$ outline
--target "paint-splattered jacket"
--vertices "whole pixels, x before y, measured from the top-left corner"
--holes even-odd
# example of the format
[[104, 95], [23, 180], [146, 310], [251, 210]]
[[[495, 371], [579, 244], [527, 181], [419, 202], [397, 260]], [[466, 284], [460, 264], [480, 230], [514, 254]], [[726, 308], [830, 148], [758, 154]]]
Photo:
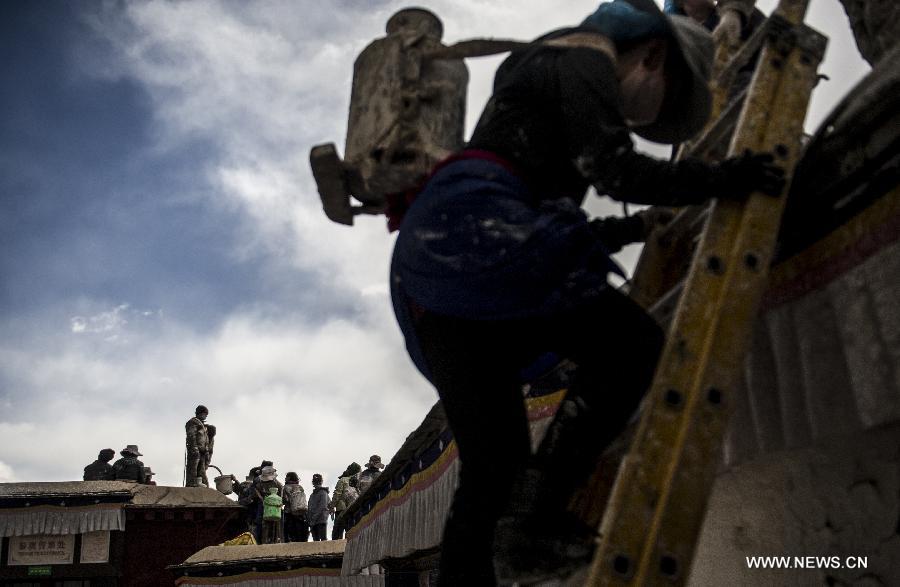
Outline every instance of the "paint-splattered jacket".
[[[413, 325], [416, 313], [422, 310], [472, 319], [507, 319], [554, 313], [577, 305], [607, 286], [606, 274], [616, 268], [580, 206], [590, 185], [615, 198], [641, 204], [685, 205], [707, 201], [721, 185], [721, 176], [704, 163], [688, 160], [675, 163], [655, 159], [636, 152], [625, 120], [614, 60], [608, 54], [589, 48], [556, 48], [536, 46], [513, 53], [498, 69], [493, 93], [468, 146], [472, 155], [449, 164], [436, 172], [410, 207], [400, 227], [392, 261], [391, 286], [395, 311], [414, 363], [428, 376], [428, 372], [417, 346]], [[578, 29], [568, 29], [549, 35], [558, 36]]]

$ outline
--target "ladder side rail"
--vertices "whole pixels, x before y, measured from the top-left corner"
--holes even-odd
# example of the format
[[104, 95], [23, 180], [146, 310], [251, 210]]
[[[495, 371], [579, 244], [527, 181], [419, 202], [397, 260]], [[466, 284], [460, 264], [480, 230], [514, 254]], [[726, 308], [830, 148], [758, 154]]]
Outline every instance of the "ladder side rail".
[[[676, 158], [694, 157], [706, 160], [716, 160], [725, 149], [723, 143], [733, 138], [739, 116], [747, 94], [747, 88], [732, 96], [732, 85], [737, 71], [749, 62], [761, 47], [770, 33], [773, 24], [771, 19], [766, 19], [745, 42], [736, 48], [722, 43], [716, 49], [713, 79], [711, 85], [713, 97], [710, 121], [697, 138], [678, 147]], [[685, 248], [672, 245], [683, 240], [691, 240], [697, 233], [682, 235], [683, 227], [678, 221], [656, 230], [646, 242], [632, 277], [629, 295], [644, 308], [649, 308], [675, 286], [685, 273], [673, 276], [668, 264], [674, 252], [683, 253]], [[709, 206], [695, 206], [676, 213], [705, 214]]]
[[[658, 505], [654, 526], [657, 530], [653, 550], [645, 550], [639, 582], [653, 583], [659, 580], [650, 573], [684, 574], [680, 581], [686, 581], [720, 458], [721, 446], [733, 403], [733, 397], [761, 300], [768, 282], [768, 272], [785, 203], [783, 197], [775, 200], [763, 195], [757, 195], [747, 201], [740, 212], [741, 222], [725, 264], [724, 288], [714, 310], [716, 319], [707, 341], [705, 367], [688, 393], [684, 425], [676, 445], [682, 450], [669, 469], [667, 503]], [[800, 156], [803, 126], [810, 95], [817, 81], [816, 67], [824, 51], [824, 38], [810, 29], [800, 28], [797, 48], [785, 61], [782, 87], [770, 113], [768, 131], [760, 145], [736, 142], [732, 152], [740, 152], [745, 148], [766, 150], [773, 149], [786, 169], [793, 169]], [[716, 214], [730, 212], [715, 206], [709, 224], [717, 223]]]
[[[721, 444], [730, 382], [726, 374], [736, 372], [743, 355], [741, 347], [763, 288], [784, 201], [756, 194], [745, 203], [722, 201], [715, 206], [693, 265], [650, 395], [649, 408], [640, 422], [634, 446], [621, 469], [602, 531], [603, 541], [594, 562], [589, 584], [652, 584], [660, 580], [684, 582], [702, 516], [692, 511], [704, 507], [707, 495], [698, 495], [696, 486], [687, 493], [695, 499], [676, 503], [673, 513], [683, 524], [674, 524], [666, 517], [667, 525], [679, 528], [679, 536], [692, 536], [675, 547], [659, 542], [663, 516], [667, 516], [672, 484], [685, 478], [676, 474], [684, 454], [715, 472], [714, 450]], [[768, 42], [756, 74], [732, 149], [740, 153], [745, 147], [775, 151], [788, 167], [799, 155], [802, 124], [810, 92], [816, 81], [816, 67], [824, 48], [824, 38], [806, 28], [807, 49], [792, 50], [796, 29], [790, 24]], [[685, 415], [708, 405], [718, 406], [716, 422], [709, 426], [688, 426], [695, 419]], [[784, 0], [782, 14], [802, 15], [807, 2]], [[739, 323], [731, 313], [738, 305], [750, 317]], [[752, 270], [756, 278], [747, 282], [741, 266]], [[692, 434], [691, 445], [686, 445], [688, 433]], [[709, 483], [699, 493], [708, 492]]]
[[[703, 257], [698, 253], [695, 258], [655, 375], [644, 413], [631, 449], [621, 467], [601, 530], [602, 540], [591, 571], [590, 585], [628, 585], [643, 557], [645, 533], [651, 531], [656, 506], [660, 499], [667, 474], [672, 440], [677, 439], [683, 423], [684, 392], [692, 386], [695, 371], [686, 367], [701, 360], [702, 349], [689, 343], [702, 339], [711, 316], [706, 314], [708, 300], [717, 298], [721, 285], [722, 260], [713, 254]], [[757, 76], [748, 103], [748, 111], [761, 111], [770, 104], [775, 87], [771, 76]], [[721, 230], [732, 231], [737, 228], [737, 218], [725, 218]], [[703, 242], [704, 249], [719, 244], [707, 234]]]

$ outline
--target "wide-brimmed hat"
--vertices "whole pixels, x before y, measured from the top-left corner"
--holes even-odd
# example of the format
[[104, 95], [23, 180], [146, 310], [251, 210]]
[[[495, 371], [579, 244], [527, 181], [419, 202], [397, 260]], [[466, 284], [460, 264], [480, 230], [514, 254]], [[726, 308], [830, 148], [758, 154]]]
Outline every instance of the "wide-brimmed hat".
[[147, 466], [146, 465], [143, 469], [144, 475], [149, 477], [150, 476], [155, 475], [155, 473], [153, 472], [151, 467]]
[[642, 39], [664, 36], [669, 38], [668, 79], [666, 96], [659, 115], [655, 121], [647, 125], [633, 128], [634, 132], [645, 139], [659, 143], [670, 144], [681, 142], [697, 134], [705, 125], [711, 112], [712, 98], [709, 86], [715, 48], [711, 35], [705, 28], [688, 17], [664, 14], [654, 0], [615, 0], [601, 4], [596, 11], [585, 19], [582, 26], [596, 29], [613, 40], [638, 41]]
[[125, 452], [130, 453], [136, 456], [144, 456], [139, 451], [137, 445], [127, 445], [127, 446], [119, 452]]
[[372, 455], [369, 460], [365, 467], [372, 467], [382, 469], [386, 466], [381, 462], [381, 457], [377, 455]]
[[275, 468], [271, 466], [267, 466], [262, 468], [260, 478], [263, 481], [270, 481], [274, 480], [277, 476], [277, 472]]

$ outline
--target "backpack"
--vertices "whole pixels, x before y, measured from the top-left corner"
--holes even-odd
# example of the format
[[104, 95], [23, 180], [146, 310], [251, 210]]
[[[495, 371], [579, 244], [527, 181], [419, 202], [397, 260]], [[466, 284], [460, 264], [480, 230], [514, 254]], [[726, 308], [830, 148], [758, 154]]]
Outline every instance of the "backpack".
[[297, 515], [306, 512], [308, 508], [307, 500], [304, 489], [298, 485], [296, 487], [289, 490], [285, 488], [288, 493], [289, 500], [288, 505], [288, 509], [289, 513]]
[[278, 495], [277, 488], [271, 488], [277, 491], [271, 491], [263, 500], [263, 521], [280, 521], [282, 513], [281, 507], [282, 505], [282, 497]]

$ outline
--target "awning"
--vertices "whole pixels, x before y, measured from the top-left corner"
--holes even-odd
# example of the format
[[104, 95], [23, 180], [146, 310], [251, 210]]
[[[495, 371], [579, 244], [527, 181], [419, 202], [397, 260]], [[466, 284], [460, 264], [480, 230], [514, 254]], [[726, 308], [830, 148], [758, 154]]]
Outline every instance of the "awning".
[[[344, 551], [343, 572], [345, 577], [390, 558], [403, 558], [440, 546], [444, 526], [458, 482], [460, 464], [456, 444], [444, 422], [444, 430], [427, 449], [411, 462], [412, 468], [402, 467], [396, 469], [401, 478], [392, 480], [391, 490], [379, 495], [379, 499], [364, 510], [349, 524], [347, 545]], [[547, 385], [533, 386], [525, 398], [533, 447], [538, 444], [564, 395], [558, 379], [569, 367], [561, 367], [555, 371], [555, 377], [547, 377]], [[401, 471], [412, 472], [408, 476]], [[432, 425], [426, 421], [423, 426]]]
[[122, 504], [98, 504], [86, 506], [71, 507], [57, 506], [42, 506], [8, 509], [0, 509], [0, 537], [39, 535], [56, 535], [77, 534], [105, 530], [124, 530], [125, 524]]

